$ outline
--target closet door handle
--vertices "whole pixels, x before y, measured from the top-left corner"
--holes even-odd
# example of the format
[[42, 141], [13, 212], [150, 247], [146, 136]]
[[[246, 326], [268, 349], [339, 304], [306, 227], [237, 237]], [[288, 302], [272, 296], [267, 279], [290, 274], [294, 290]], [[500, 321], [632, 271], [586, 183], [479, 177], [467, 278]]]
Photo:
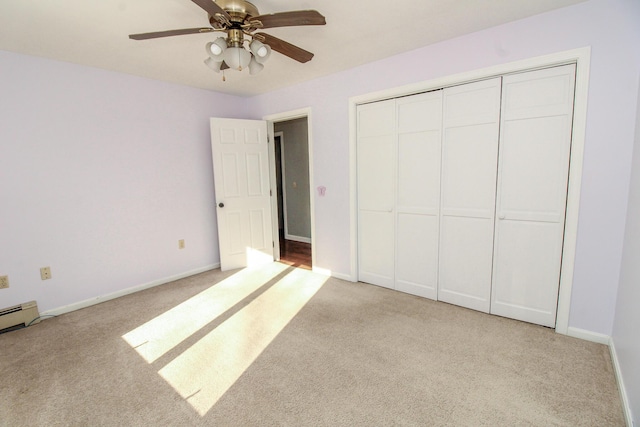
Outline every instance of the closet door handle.
[[225, 207], [224, 206], [224, 202], [223, 204], [222, 202], [217, 205], [221, 208]]

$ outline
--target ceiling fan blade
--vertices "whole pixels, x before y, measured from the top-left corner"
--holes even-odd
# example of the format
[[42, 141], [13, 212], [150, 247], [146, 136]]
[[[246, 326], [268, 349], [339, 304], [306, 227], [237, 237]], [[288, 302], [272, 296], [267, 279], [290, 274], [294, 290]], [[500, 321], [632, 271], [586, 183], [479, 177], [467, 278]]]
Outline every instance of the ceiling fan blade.
[[226, 64], [227, 63], [223, 61], [221, 65], [220, 70], [225, 70], [231, 68]]
[[195, 3], [208, 13], [209, 15], [214, 16], [217, 14], [224, 16], [229, 21], [232, 19], [228, 13], [212, 0], [191, 0]]
[[[299, 11], [293, 11], [262, 15], [251, 17], [250, 21], [252, 25], [257, 28], [270, 28], [290, 26], [321, 25], [325, 25], [326, 23], [325, 17], [315, 10], [303, 10]], [[257, 25], [258, 22], [263, 25]]]
[[134, 34], [129, 35], [129, 38], [135, 40], [143, 40], [156, 38], [173, 36], [191, 34], [211, 32], [214, 29], [205, 27], [203, 28], [192, 28], [186, 29], [170, 30], [157, 32]]
[[308, 62], [313, 58], [314, 54], [287, 42], [265, 33], [257, 33], [252, 36], [257, 39], [270, 46], [272, 50], [274, 50], [299, 62], [304, 63]]

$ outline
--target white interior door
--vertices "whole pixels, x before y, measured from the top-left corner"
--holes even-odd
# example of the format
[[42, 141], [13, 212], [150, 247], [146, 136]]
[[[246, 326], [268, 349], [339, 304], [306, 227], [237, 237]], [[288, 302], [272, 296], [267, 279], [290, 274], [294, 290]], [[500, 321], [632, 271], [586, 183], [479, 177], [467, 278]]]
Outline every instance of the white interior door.
[[493, 282], [491, 313], [551, 327], [555, 324], [562, 252], [574, 99], [575, 65], [565, 66], [506, 76], [503, 83], [503, 111], [500, 147]]
[[395, 223], [396, 143], [395, 100], [391, 100], [358, 106], [358, 113], [357, 165], [358, 217], [358, 260], [359, 280], [394, 289], [395, 261]]
[[225, 270], [263, 264], [273, 261], [273, 247], [271, 213], [267, 133], [266, 122], [261, 121], [211, 118], [212, 153], [217, 210], [217, 219], [221, 264], [221, 269]]
[[489, 313], [490, 305], [496, 184], [499, 131], [501, 78], [488, 80], [444, 89], [444, 122], [442, 156], [442, 195], [440, 247], [440, 273], [438, 299], [447, 302]]
[[395, 288], [401, 291], [437, 300], [438, 262], [439, 207], [440, 201], [440, 156], [442, 121], [442, 89], [399, 99], [396, 104], [397, 120], [397, 180]]

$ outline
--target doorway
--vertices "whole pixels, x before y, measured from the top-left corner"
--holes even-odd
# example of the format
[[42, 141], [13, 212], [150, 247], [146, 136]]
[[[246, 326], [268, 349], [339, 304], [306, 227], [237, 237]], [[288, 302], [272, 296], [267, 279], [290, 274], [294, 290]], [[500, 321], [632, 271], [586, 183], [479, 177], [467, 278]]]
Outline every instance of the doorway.
[[311, 208], [311, 193], [308, 118], [305, 116], [273, 123], [274, 135], [274, 151], [277, 205], [277, 222], [279, 261], [296, 267], [312, 269], [312, 231]]

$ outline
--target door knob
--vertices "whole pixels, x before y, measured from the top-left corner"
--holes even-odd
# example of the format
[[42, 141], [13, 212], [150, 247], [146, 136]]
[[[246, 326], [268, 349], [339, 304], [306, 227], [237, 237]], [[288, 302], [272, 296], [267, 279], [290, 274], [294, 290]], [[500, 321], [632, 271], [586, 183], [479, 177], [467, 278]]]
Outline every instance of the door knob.
[[224, 206], [224, 202], [223, 204], [222, 202], [217, 205], [221, 208], [225, 207]]

